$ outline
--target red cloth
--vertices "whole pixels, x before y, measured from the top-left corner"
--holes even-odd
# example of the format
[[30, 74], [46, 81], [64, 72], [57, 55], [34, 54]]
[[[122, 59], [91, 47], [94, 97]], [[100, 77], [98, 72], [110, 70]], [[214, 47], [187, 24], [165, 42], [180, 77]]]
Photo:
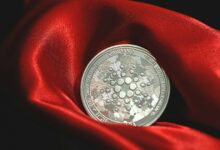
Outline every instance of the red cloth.
[[[18, 52], [17, 59], [18, 63], [12, 61], [20, 79], [20, 86], [29, 102], [44, 110], [82, 132], [82, 136], [92, 135], [101, 143], [116, 149], [176, 149], [180, 150], [191, 149], [199, 149], [203, 150], [212, 149], [219, 149], [220, 145], [220, 139], [201, 130], [185, 126], [180, 124], [167, 122], [158, 122], [152, 126], [148, 127], [136, 127], [117, 124], [100, 123], [90, 118], [85, 112], [81, 102], [79, 85], [83, 70], [91, 58], [100, 51], [105, 48], [120, 43], [129, 43], [138, 45], [146, 48], [155, 56], [159, 63], [164, 69], [172, 82], [183, 98], [186, 107], [183, 117], [191, 121], [218, 131], [220, 130], [220, 60], [220, 35], [218, 31], [192, 18], [171, 11], [147, 4], [129, 1], [103, 0], [86, 1], [82, 0], [78, 1], [57, 1], [49, 2], [43, 1], [30, 9], [28, 14], [26, 15], [6, 42], [4, 48]], [[10, 60], [10, 56], [11, 52], [6, 52], [4, 61]], [[176, 111], [181, 110], [181, 108], [177, 108]]]

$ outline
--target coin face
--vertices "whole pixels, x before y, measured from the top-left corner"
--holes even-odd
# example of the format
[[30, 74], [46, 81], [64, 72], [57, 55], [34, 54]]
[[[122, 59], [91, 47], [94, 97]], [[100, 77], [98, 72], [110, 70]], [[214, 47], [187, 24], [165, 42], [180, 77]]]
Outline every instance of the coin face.
[[143, 48], [135, 45], [127, 44], [123, 44], [110, 47], [102, 51], [93, 58], [87, 66], [82, 77], [81, 84], [81, 97], [85, 108], [89, 115], [95, 119], [103, 122], [118, 123], [123, 123], [138, 126], [150, 125], [158, 119], [166, 107], [168, 101], [170, 90], [170, 86], [169, 81], [165, 73], [157, 63], [155, 59], [150, 53], [150, 52]]

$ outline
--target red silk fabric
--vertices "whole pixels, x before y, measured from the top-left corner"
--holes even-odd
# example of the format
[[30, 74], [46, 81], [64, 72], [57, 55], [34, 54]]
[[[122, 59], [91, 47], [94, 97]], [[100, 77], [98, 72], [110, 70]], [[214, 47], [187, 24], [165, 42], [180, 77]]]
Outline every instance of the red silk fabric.
[[[35, 4], [29, 12], [18, 25], [13, 33], [6, 42], [5, 48], [9, 48], [16, 44], [12, 49], [18, 52], [18, 63], [14, 64], [20, 78], [20, 86], [29, 102], [70, 125], [81, 132], [83, 136], [91, 135], [104, 145], [114, 149], [174, 149], [183, 150], [187, 149], [216, 150], [220, 148], [220, 141], [219, 137], [209, 134], [200, 130], [175, 123], [165, 122], [158, 122], [152, 126], [148, 127], [136, 127], [117, 124], [111, 124], [98, 122], [92, 119], [85, 113], [80, 96], [80, 81], [84, 68], [93, 56], [103, 49], [116, 44], [125, 43], [135, 44], [146, 48], [155, 56], [158, 62], [164, 69], [172, 82], [180, 93], [186, 105], [186, 109], [184, 113], [184, 118], [218, 131], [220, 130], [220, 122], [219, 118], [220, 112], [220, 32], [196, 20], [178, 13], [154, 6], [142, 3], [129, 1], [103, 0], [86, 1], [81, 0], [79, 1], [56, 1], [51, 2], [43, 1]], [[6, 59], [10, 59], [10, 54], [6, 54]], [[32, 4], [27, 1], [27, 7]], [[11, 41], [18, 41], [15, 43]]]

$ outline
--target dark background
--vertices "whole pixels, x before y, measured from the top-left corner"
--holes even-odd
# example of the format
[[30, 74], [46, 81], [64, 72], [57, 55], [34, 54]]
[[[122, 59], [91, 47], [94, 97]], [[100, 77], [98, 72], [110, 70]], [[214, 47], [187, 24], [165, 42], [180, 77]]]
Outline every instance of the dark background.
[[[92, 137], [83, 137], [78, 135], [82, 134], [52, 118], [43, 112], [41, 112], [23, 100], [22, 95], [13, 87], [2, 84], [0, 86], [0, 93], [1, 117], [1, 125], [3, 125], [0, 130], [0, 134], [1, 138], [0, 143], [0, 149], [18, 149], [27, 150], [25, 149], [36, 150], [40, 149], [53, 150], [57, 149], [66, 150], [81, 149], [104, 148], [97, 140]], [[216, 29], [220, 29], [220, 14], [217, 2], [204, 0], [198, 2], [190, 0], [166, 0], [142, 0], [142, 2], [146, 2], [170, 9], [193, 17]], [[23, 2], [19, 0], [4, 0], [0, 2], [0, 43], [2, 42], [25, 12]], [[169, 118], [165, 117], [170, 113], [171, 106], [176, 105], [174, 101], [171, 101], [163, 116], [159, 119], [164, 120], [185, 123], [184, 121], [182, 122], [176, 118]], [[212, 134], [214, 135], [219, 131], [214, 131], [205, 127], [200, 127], [200, 129]], [[181, 97], [173, 86], [174, 89], [170, 96], [174, 98]], [[198, 125], [193, 125], [191, 126], [195, 127]]]

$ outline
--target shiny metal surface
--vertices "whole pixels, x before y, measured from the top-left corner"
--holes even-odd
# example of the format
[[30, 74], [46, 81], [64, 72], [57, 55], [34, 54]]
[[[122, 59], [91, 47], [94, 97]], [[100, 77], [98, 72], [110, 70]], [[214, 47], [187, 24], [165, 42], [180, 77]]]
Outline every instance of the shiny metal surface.
[[150, 52], [143, 48], [135, 45], [127, 44], [123, 44], [119, 45], [113, 46], [102, 51], [93, 58], [87, 66], [84, 72], [81, 82], [81, 97], [85, 108], [89, 115], [95, 119], [105, 122], [130, 124], [137, 126], [150, 125], [158, 119], [166, 107], [169, 98], [170, 88], [170, 83], [165, 73], [157, 63], [155, 59], [150, 53]]

